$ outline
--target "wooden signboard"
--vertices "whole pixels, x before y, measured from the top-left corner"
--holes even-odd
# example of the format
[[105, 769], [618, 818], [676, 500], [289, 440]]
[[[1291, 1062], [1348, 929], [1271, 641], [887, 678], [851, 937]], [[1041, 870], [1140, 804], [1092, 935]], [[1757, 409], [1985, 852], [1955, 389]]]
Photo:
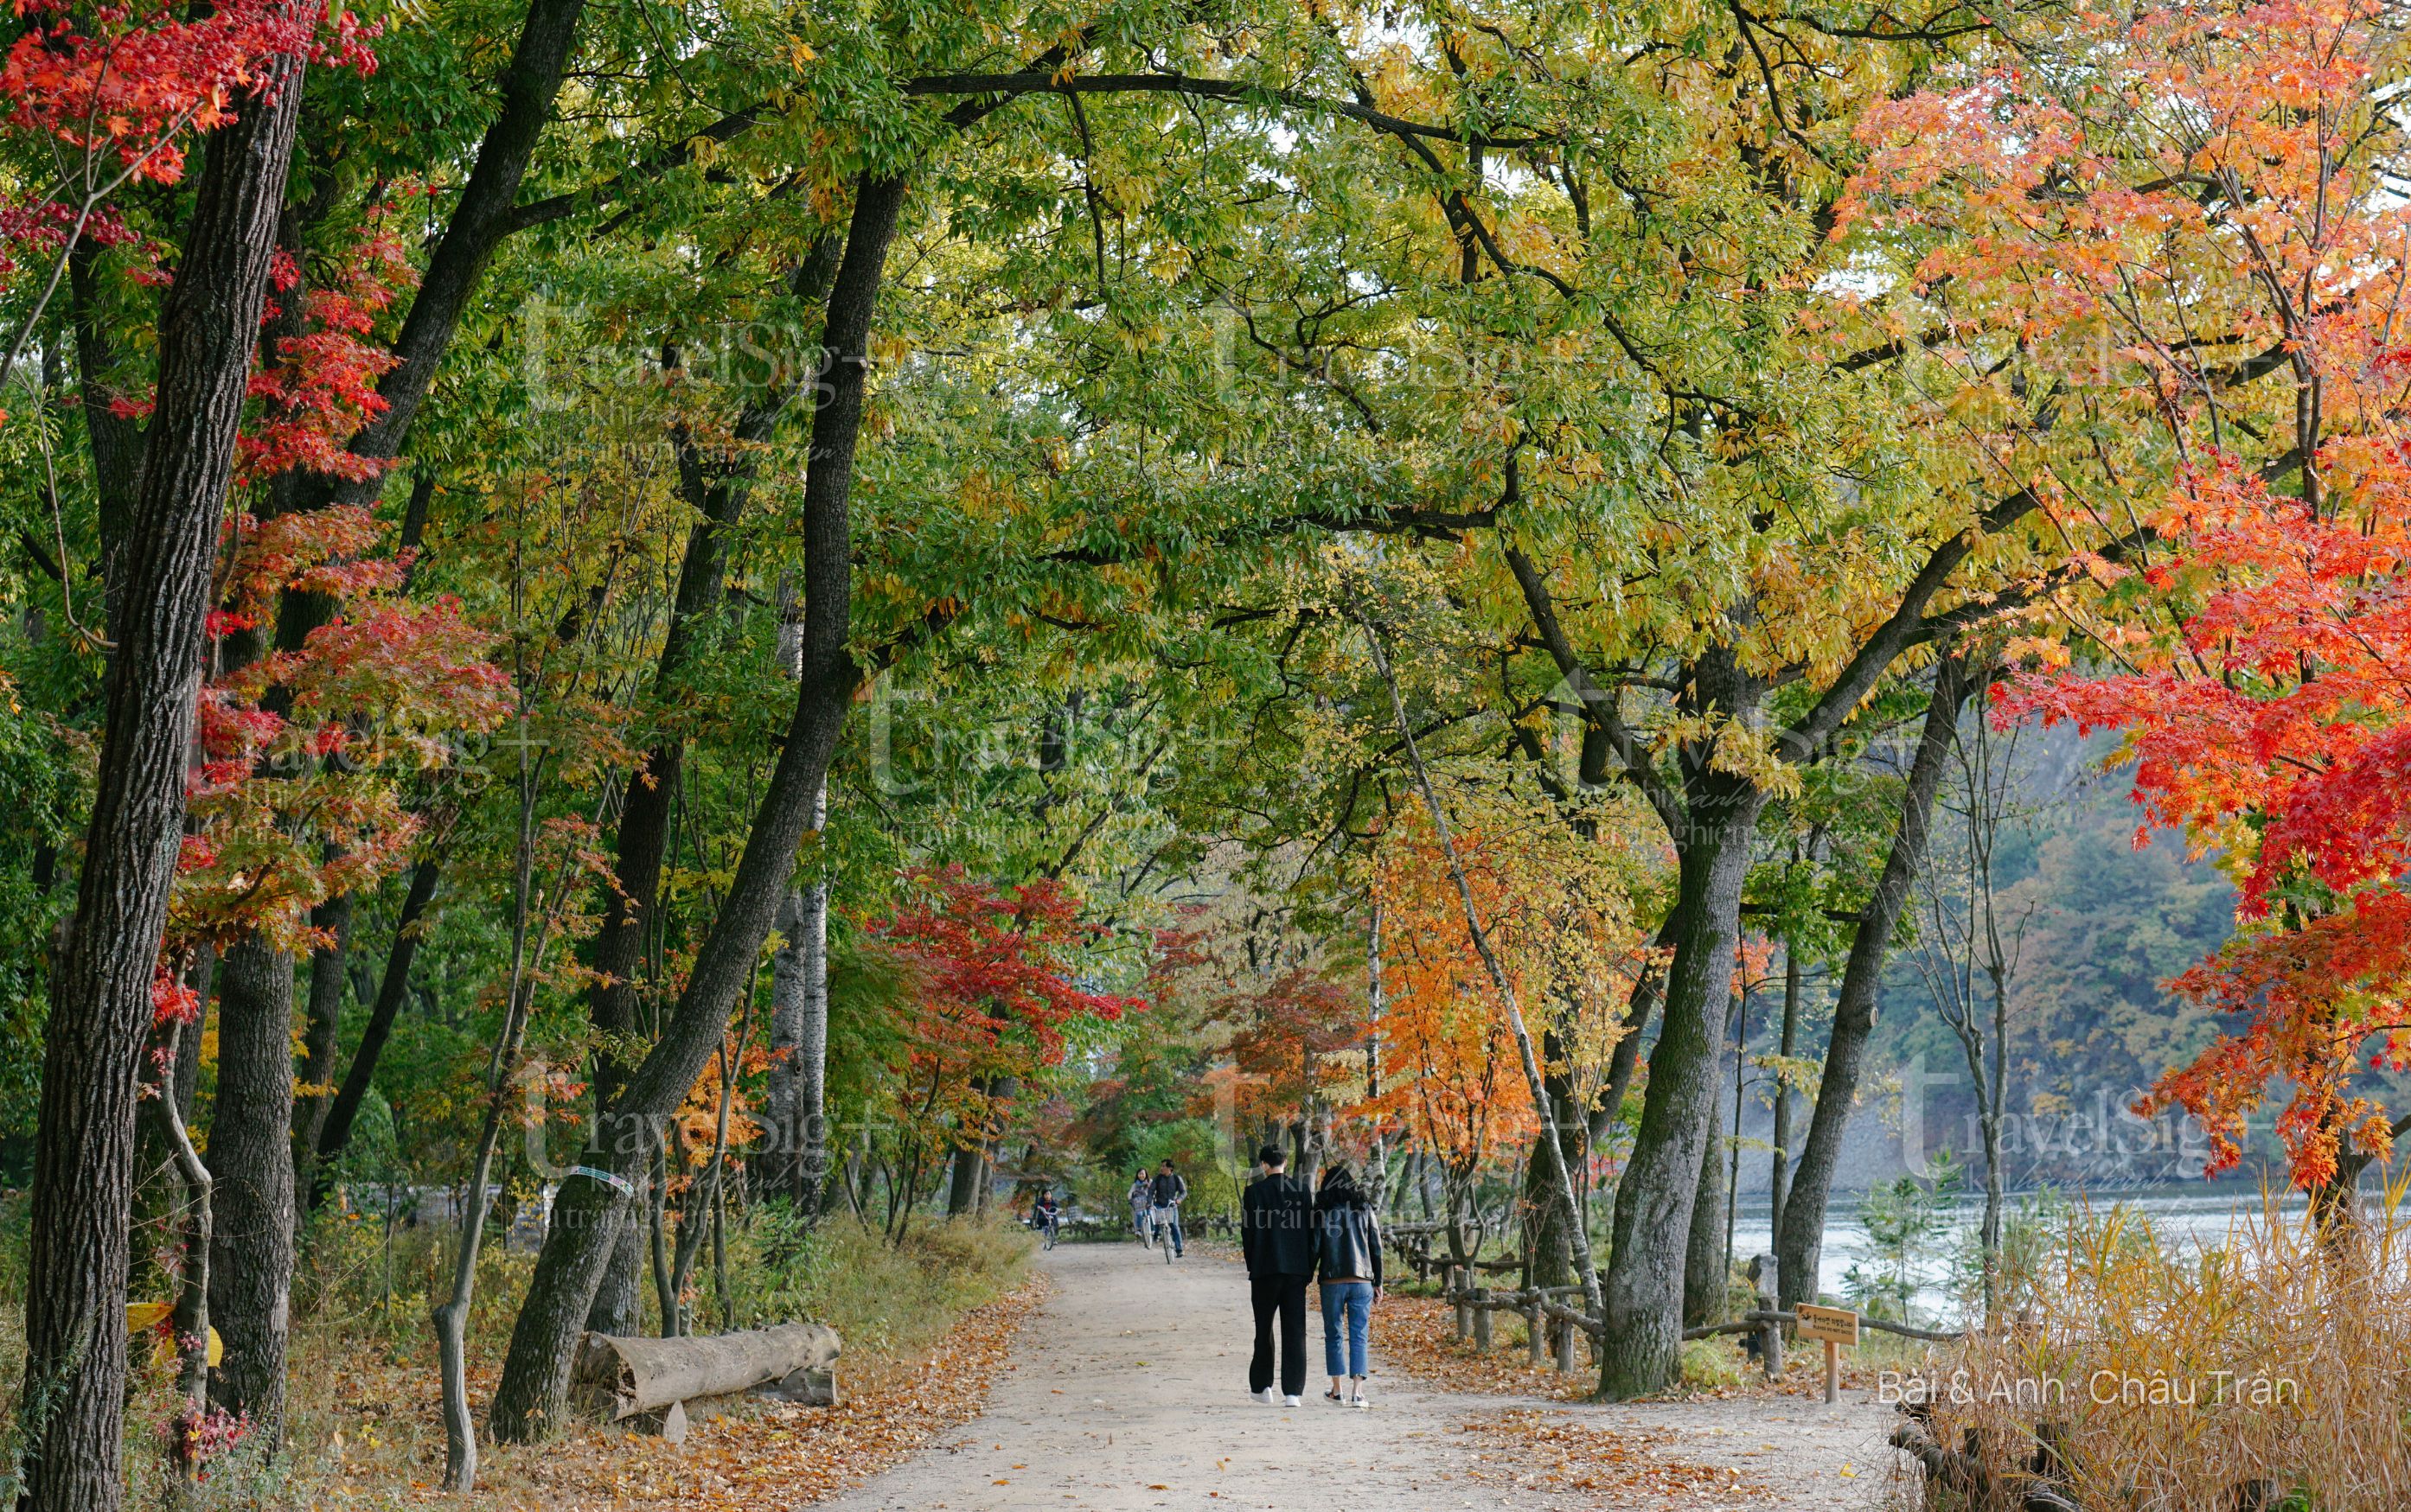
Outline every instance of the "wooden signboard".
[[1844, 1345], [1854, 1345], [1859, 1342], [1859, 1316], [1851, 1310], [1802, 1303], [1795, 1311], [1797, 1331], [1801, 1338], [1821, 1342], [1824, 1354], [1824, 1402], [1830, 1405], [1839, 1400], [1839, 1350]]
[[1796, 1309], [1798, 1336], [1804, 1339], [1841, 1345], [1855, 1345], [1859, 1341], [1859, 1315], [1851, 1310], [1801, 1303]]

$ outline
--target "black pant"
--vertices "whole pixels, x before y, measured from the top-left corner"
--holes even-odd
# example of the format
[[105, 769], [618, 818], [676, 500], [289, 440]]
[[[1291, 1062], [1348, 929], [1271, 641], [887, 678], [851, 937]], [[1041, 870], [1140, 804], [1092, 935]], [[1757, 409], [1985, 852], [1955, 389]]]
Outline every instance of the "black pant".
[[1288, 1396], [1302, 1396], [1307, 1375], [1306, 1335], [1306, 1290], [1309, 1276], [1303, 1274], [1265, 1274], [1249, 1276], [1251, 1299], [1255, 1326], [1255, 1344], [1249, 1368], [1249, 1390], [1260, 1392], [1274, 1384], [1273, 1330], [1276, 1314], [1279, 1318], [1281, 1392]]

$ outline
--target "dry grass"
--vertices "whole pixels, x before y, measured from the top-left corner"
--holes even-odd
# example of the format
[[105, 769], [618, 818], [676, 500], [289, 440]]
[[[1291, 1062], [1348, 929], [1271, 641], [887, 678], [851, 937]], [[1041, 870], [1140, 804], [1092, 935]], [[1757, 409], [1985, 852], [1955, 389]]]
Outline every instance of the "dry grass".
[[2228, 1508], [2241, 1504], [2295, 1512], [2393, 1512], [2411, 1504], [2411, 1228], [2396, 1206], [2399, 1190], [2347, 1237], [2323, 1236], [2270, 1205], [2213, 1247], [2165, 1250], [2142, 1221], [2127, 1212], [2069, 1214], [2053, 1258], [2025, 1279], [2017, 1325], [1936, 1356], [1927, 1413], [1937, 1443], [1957, 1449], [1974, 1438], [2002, 1505], [2032, 1480], [2039, 1431], [2059, 1436], [2066, 1468], [2061, 1489], [2087, 1509]]

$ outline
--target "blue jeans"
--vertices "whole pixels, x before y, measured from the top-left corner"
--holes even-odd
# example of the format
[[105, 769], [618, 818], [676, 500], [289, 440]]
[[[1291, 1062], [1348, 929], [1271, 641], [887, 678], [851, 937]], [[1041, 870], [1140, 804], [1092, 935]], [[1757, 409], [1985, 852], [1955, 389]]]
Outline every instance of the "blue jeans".
[[1176, 1256], [1184, 1255], [1185, 1243], [1179, 1215], [1179, 1211], [1176, 1207], [1165, 1208], [1160, 1207], [1154, 1210], [1154, 1222], [1168, 1229]]
[[[1327, 1375], [1334, 1376], [1367, 1376], [1367, 1338], [1374, 1287], [1367, 1281], [1347, 1281], [1322, 1285], [1321, 1297]], [[1343, 1321], [1346, 1330], [1344, 1355], [1342, 1338]]]

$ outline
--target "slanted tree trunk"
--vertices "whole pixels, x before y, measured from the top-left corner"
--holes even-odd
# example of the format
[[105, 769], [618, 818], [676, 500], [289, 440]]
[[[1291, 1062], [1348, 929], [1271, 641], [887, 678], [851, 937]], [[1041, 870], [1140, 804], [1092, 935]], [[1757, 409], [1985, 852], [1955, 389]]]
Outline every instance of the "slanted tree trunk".
[[[1438, 796], [1408, 717], [1397, 679], [1376, 628], [1351, 589], [1351, 608], [1363, 632], [1369, 656], [1387, 694], [1394, 722], [1414, 782], [1451, 873], [1466, 926], [1502, 1007], [1534, 1108], [1551, 1107], [1542, 1063], [1529, 1033], [1514, 985], [1494, 948], [1482, 919], [1446, 812]], [[1558, 1139], [1542, 1138], [1537, 1147], [1541, 1161], [1552, 1169], [1557, 1202], [1570, 1231], [1575, 1265], [1583, 1288], [1586, 1311], [1597, 1316], [1602, 1302], [1600, 1284], [1592, 1258], [1573, 1170]]]
[[[615, 839], [615, 883], [603, 894], [604, 916], [591, 952], [598, 981], [589, 996], [590, 1020], [604, 1040], [592, 1074], [598, 1120], [621, 1094], [626, 1068], [637, 1058], [633, 1044], [648, 938], [652, 929], [685, 749], [682, 736], [672, 732], [651, 748], [624, 794]], [[733, 448], [724, 455], [709, 450], [681, 425], [673, 431], [681, 498], [695, 510], [653, 676], [652, 695], [657, 705], [671, 702], [690, 667], [698, 620], [723, 605], [730, 537], [750, 498], [763, 443], [770, 439], [797, 394], [791, 385], [756, 398], [742, 408], [732, 428]], [[604, 1281], [598, 1286], [589, 1328], [606, 1334], [634, 1332], [642, 1241], [633, 1232], [619, 1241]], [[787, 290], [797, 298], [816, 298], [834, 267], [836, 240], [825, 237], [786, 278]]]
[[[212, 1326], [208, 1302], [212, 1212], [213, 1178], [195, 1149], [176, 1098], [171, 1091], [150, 1099], [148, 1106], [167, 1145], [183, 1188], [183, 1230], [178, 1244], [183, 1273], [170, 1322], [178, 1344], [177, 1390], [183, 1403], [171, 1428], [170, 1458], [176, 1462], [184, 1490], [190, 1491], [199, 1467], [197, 1433], [209, 1406], [207, 1345]], [[177, 1051], [187, 1039], [197, 1039], [201, 1021], [197, 1020], [172, 1032]]]
[[441, 864], [431, 857], [419, 860], [414, 868], [370, 1016], [343, 1082], [330, 1101], [317, 1138], [309, 1200], [314, 1207], [324, 1199], [349, 1139], [360, 1106], [373, 1083], [376, 1067], [408, 993], [411, 966], [432, 920], [427, 917], [440, 881]]
[[171, 1092], [180, 1120], [189, 1128], [197, 1090], [201, 1041], [207, 1025], [215, 989], [216, 949], [206, 941], [194, 947], [191, 963], [185, 973], [185, 981], [197, 997], [197, 1018], [178, 1039]]
[[1781, 1304], [1786, 1310], [1815, 1297], [1831, 1185], [1858, 1085], [1864, 1048], [1874, 1025], [1878, 988], [1892, 937], [1926, 854], [1932, 812], [1964, 701], [1972, 689], [1959, 655], [1942, 659], [1901, 802], [1901, 811], [1879, 880], [1861, 912], [1836, 998], [1832, 1032], [1810, 1126], [1787, 1194], [1782, 1228], [1776, 1235]]
[[[300, 1080], [313, 1091], [295, 1098], [291, 1142], [296, 1193], [310, 1193], [316, 1185], [317, 1152], [333, 1099], [348, 950], [354, 916], [353, 902], [347, 894], [329, 898], [313, 911], [313, 926], [329, 935], [330, 943], [313, 952], [309, 991], [304, 1017], [303, 1060]], [[310, 1204], [301, 1204], [297, 1214], [305, 1218]]]
[[520, 1443], [550, 1433], [563, 1421], [574, 1348], [631, 1192], [622, 1188], [641, 1158], [626, 1153], [617, 1130], [666, 1118], [676, 1110], [721, 1040], [785, 894], [842, 725], [863, 675], [850, 651], [850, 494], [865, 398], [871, 323], [906, 187], [901, 176], [865, 178], [858, 186], [844, 254], [828, 299], [823, 348], [827, 362], [804, 491], [805, 591], [804, 662], [796, 708], [737, 869], [665, 1031], [595, 1131], [606, 1180], [581, 1175], [564, 1182], [517, 1323], [490, 1419], [497, 1439]]
[[[379, 379], [378, 392], [386, 406], [353, 437], [348, 448], [355, 455], [382, 461], [398, 458], [485, 269], [505, 238], [536, 219], [519, 207], [521, 184], [571, 61], [585, 0], [532, 0], [510, 63], [500, 80], [500, 107], [479, 144], [477, 155], [442, 237], [437, 241], [391, 350], [398, 363]], [[314, 479], [312, 490], [298, 502], [307, 509], [329, 502], [373, 502], [383, 489], [380, 476], [360, 480]]]
[[[1628, 1006], [1621, 1036], [1612, 1049], [1608, 1073], [1589, 1118], [1587, 1136], [1591, 1148], [1605, 1147], [1615, 1119], [1619, 1116], [1638, 1068], [1644, 1032], [1663, 993], [1666, 967], [1653, 957], [1638, 973]], [[1682, 926], [1679, 913], [1670, 910], [1652, 941], [1652, 951], [1671, 951]]]
[[116, 1512], [123, 1501], [120, 1460], [127, 1358], [124, 1327], [139, 1071], [152, 1017], [151, 996], [184, 812], [184, 786], [214, 557], [302, 92], [304, 60], [287, 56], [263, 66], [262, 93], [239, 102], [237, 121], [209, 138], [176, 276], [161, 312], [155, 402], [124, 561], [120, 610], [104, 692], [104, 730], [73, 926], [58, 961], [46, 1042], [30, 1216], [24, 1386], [25, 1483], [21, 1505], [34, 1512]]

